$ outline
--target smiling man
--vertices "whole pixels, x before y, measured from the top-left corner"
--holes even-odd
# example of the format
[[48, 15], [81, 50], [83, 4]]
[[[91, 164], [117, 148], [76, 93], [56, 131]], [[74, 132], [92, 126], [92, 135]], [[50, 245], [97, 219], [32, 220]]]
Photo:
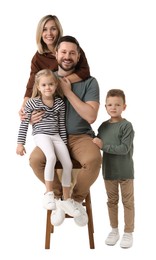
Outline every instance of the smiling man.
[[[80, 58], [80, 47], [78, 42], [73, 36], [64, 36], [59, 39], [56, 51], [56, 57], [58, 64], [58, 69], [57, 74], [60, 79], [60, 86], [62, 89], [66, 106], [66, 126], [68, 137], [68, 147], [71, 157], [79, 161], [82, 166], [78, 173], [76, 185], [74, 186], [72, 194], [73, 201], [76, 205], [81, 213], [81, 215], [74, 218], [75, 222], [80, 226], [86, 225], [88, 221], [88, 216], [82, 204], [88, 193], [91, 186], [98, 177], [101, 165], [101, 154], [99, 149], [92, 141], [94, 136], [94, 132], [91, 125], [96, 120], [99, 108], [99, 86], [97, 80], [93, 77], [71, 84], [67, 77], [69, 75], [75, 72], [75, 68]], [[44, 183], [43, 173], [44, 175], [45, 157], [42, 151], [37, 146], [30, 155], [30, 165], [38, 178]], [[62, 207], [61, 200], [56, 200], [57, 208], [52, 214], [51, 221], [53, 225], [60, 225], [63, 221], [65, 217], [66, 209]], [[59, 182], [57, 174], [55, 174], [54, 187], [54, 191], [56, 198], [62, 198], [62, 190], [61, 183]], [[41, 117], [41, 113], [36, 113], [32, 119], [33, 123]]]

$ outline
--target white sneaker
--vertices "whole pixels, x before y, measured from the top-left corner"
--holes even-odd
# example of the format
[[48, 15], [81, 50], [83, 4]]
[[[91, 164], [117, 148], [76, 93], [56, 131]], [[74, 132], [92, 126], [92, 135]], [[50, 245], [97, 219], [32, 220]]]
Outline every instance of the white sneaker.
[[73, 199], [69, 198], [70, 199], [64, 200], [59, 202], [59, 206], [63, 211], [64, 209], [65, 213], [69, 215], [69, 216], [76, 217], [80, 216], [81, 213], [80, 212], [77, 206], [76, 205], [75, 201]]
[[78, 217], [74, 217], [74, 219], [75, 223], [79, 226], [84, 226], [88, 224], [88, 216], [86, 211], [83, 205], [81, 205], [83, 204], [75, 201], [75, 203], [77, 207], [80, 212], [80, 215]]
[[122, 239], [120, 243], [120, 246], [123, 248], [128, 248], [132, 247], [133, 241], [133, 237], [132, 233], [126, 233], [126, 231], [123, 235]]
[[105, 240], [105, 244], [108, 245], [112, 246], [116, 244], [119, 239], [119, 233], [117, 228], [113, 229], [112, 230], [108, 235], [107, 239]]
[[52, 192], [48, 192], [44, 194], [43, 205], [44, 208], [48, 210], [52, 210], [56, 209], [56, 206], [54, 198], [54, 193]]
[[61, 200], [57, 200], [57, 199], [55, 200], [56, 204], [56, 210], [53, 210], [51, 216], [51, 224], [55, 226], [58, 226], [62, 224], [65, 218], [65, 214], [64, 210], [62, 210], [59, 206], [59, 204]]

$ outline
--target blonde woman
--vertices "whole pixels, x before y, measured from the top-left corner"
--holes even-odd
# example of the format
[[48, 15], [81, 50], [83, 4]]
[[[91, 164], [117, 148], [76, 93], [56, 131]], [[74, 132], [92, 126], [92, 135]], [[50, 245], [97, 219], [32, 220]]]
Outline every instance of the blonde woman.
[[[31, 61], [31, 67], [30, 76], [27, 84], [23, 102], [19, 112], [21, 119], [25, 118], [24, 111], [25, 102], [32, 96], [33, 85], [34, 85], [35, 74], [39, 71], [43, 69], [49, 69], [53, 71], [57, 71], [58, 67], [57, 61], [55, 57], [56, 51], [56, 46], [58, 41], [63, 34], [63, 30], [60, 22], [56, 15], [47, 15], [40, 19], [37, 27], [36, 36], [37, 51], [34, 55]], [[72, 74], [67, 77], [70, 81], [72, 83], [87, 79], [90, 75], [90, 72], [88, 63], [85, 54], [81, 48], [81, 54], [80, 59], [77, 65], [75, 70]]]

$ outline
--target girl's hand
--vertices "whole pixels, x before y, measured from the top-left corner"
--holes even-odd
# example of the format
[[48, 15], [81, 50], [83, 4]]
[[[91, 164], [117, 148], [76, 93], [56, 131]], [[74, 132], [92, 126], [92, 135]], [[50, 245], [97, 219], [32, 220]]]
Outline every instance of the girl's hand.
[[16, 153], [19, 155], [23, 156], [26, 152], [26, 150], [23, 144], [18, 144], [16, 149]]

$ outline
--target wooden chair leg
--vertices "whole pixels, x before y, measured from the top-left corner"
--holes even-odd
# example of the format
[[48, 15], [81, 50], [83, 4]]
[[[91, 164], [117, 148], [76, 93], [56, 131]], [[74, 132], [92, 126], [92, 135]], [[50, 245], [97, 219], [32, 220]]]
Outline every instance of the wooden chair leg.
[[[94, 234], [93, 217], [92, 212], [91, 197], [90, 192], [89, 192], [83, 204], [86, 208], [86, 211], [88, 215], [88, 231], [89, 239], [90, 249], [94, 249], [95, 248], [94, 241]], [[54, 231], [54, 227], [51, 223], [51, 215], [52, 211], [51, 210], [47, 210], [47, 215], [46, 226], [46, 230], [45, 245], [45, 249], [50, 249], [50, 243], [51, 233], [55, 232]], [[69, 217], [68, 215], [65, 217]]]
[[91, 197], [90, 192], [89, 192], [85, 200], [86, 210], [86, 211], [88, 215], [88, 231], [89, 237], [90, 249], [94, 249], [95, 248], [94, 239], [94, 233], [93, 218], [92, 212]]
[[51, 218], [50, 220], [52, 210], [51, 212], [51, 210], [47, 210], [47, 215], [46, 228], [46, 232], [45, 245], [45, 249], [50, 249], [50, 241], [51, 233], [55, 232], [54, 231], [54, 228], [51, 224]]

